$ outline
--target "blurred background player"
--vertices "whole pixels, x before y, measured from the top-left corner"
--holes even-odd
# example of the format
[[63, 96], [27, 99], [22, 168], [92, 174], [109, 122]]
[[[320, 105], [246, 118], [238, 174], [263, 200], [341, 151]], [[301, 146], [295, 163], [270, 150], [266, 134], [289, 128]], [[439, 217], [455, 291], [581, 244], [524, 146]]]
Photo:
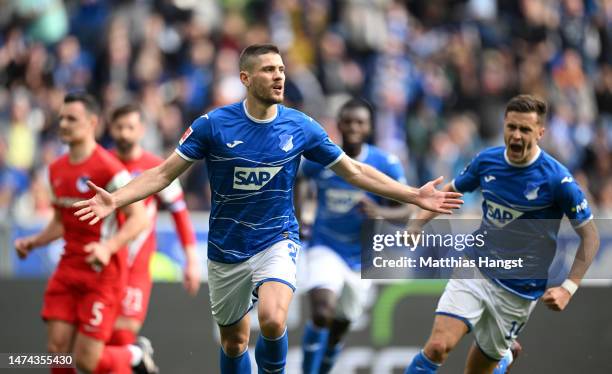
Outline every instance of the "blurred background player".
[[346, 157], [341, 149], [332, 142], [319, 124], [301, 112], [280, 105], [284, 97], [285, 67], [277, 47], [270, 44], [255, 44], [244, 49], [239, 60], [240, 79], [247, 91], [246, 100], [218, 108], [196, 119], [183, 135], [175, 152], [159, 166], [145, 171], [123, 188], [111, 194], [92, 184], [98, 193], [94, 198], [74, 204], [83, 208], [75, 213], [80, 219], [95, 222], [109, 215], [118, 207], [146, 197], [163, 189], [196, 161], [206, 158], [213, 193], [209, 235], [208, 266], [212, 315], [220, 328], [221, 341], [220, 364], [222, 373], [251, 373], [248, 345], [250, 330], [249, 310], [258, 302], [258, 317], [261, 330], [254, 352], [259, 372], [284, 372], [288, 347], [287, 313], [295, 289], [297, 256], [299, 248], [299, 230], [293, 207], [293, 185], [302, 155], [329, 168], [353, 185], [396, 200], [413, 204], [442, 213], [449, 213], [460, 206], [459, 193], [441, 193], [434, 188], [443, 178], [430, 182], [418, 189], [401, 184], [370, 166]]
[[[128, 276], [126, 292], [110, 343], [114, 345], [123, 345], [133, 343], [146, 317], [152, 285], [151, 275], [149, 270], [151, 258], [156, 248], [155, 224], [157, 217], [157, 207], [160, 203], [165, 205], [171, 213], [181, 243], [185, 251], [186, 261], [184, 272], [184, 286], [191, 295], [196, 295], [200, 285], [200, 265], [195, 245], [196, 241], [193, 228], [186, 207], [180, 182], [176, 179], [168, 187], [144, 200], [148, 220], [152, 224], [128, 245]], [[115, 145], [113, 153], [120, 160], [134, 178], [145, 170], [163, 163], [162, 159], [144, 150], [140, 144], [145, 132], [145, 126], [140, 108], [134, 104], [126, 104], [114, 110], [111, 116], [110, 133]]]
[[[49, 176], [55, 210], [52, 220], [39, 234], [15, 240], [15, 246], [20, 257], [25, 258], [33, 249], [63, 237], [65, 242], [64, 253], [45, 291], [42, 315], [47, 324], [49, 353], [74, 353], [75, 363], [80, 370], [90, 373], [132, 373], [132, 366], [140, 365], [139, 372], [151, 372], [144, 368], [145, 363], [153, 372], [154, 366], [147, 350], [135, 345], [105, 346], [111, 335], [126, 281], [126, 245], [148, 226], [142, 202], [121, 208], [124, 218], [118, 212], [95, 224], [87, 224], [78, 220], [74, 215], [75, 210], [71, 205], [76, 201], [92, 196], [93, 191], [86, 184], [92, 181], [114, 191], [129, 181], [129, 174], [117, 159], [97, 144], [94, 135], [100, 120], [97, 103], [91, 96], [83, 93], [66, 95], [60, 113], [59, 133], [62, 141], [69, 146], [69, 151], [50, 165]], [[72, 369], [52, 369], [53, 373], [76, 372]]]
[[[361, 253], [360, 233], [365, 220], [379, 218], [407, 221], [413, 208], [408, 205], [399, 205], [358, 189], [319, 164], [305, 160], [301, 167], [301, 175], [316, 182], [317, 205], [316, 216], [311, 233], [309, 248], [306, 252], [308, 267], [306, 288], [309, 292], [311, 311], [311, 321], [306, 324], [302, 345], [303, 355], [303, 373], [308, 374], [329, 373], [342, 347], [342, 340], [351, 325], [363, 312], [371, 281], [360, 279]], [[367, 143], [372, 133], [372, 109], [368, 103], [360, 99], [351, 99], [339, 109], [338, 128], [342, 137], [342, 148], [346, 155], [375, 168], [401, 183], [406, 183], [403, 169], [398, 158]], [[299, 197], [295, 200], [297, 206], [304, 197]]]
[[[568, 277], [560, 286], [548, 288], [547, 279], [527, 279], [510, 272], [496, 275], [486, 268], [479, 268], [485, 277], [478, 273], [474, 279], [451, 279], [439, 301], [431, 335], [424, 348], [413, 360], [405, 374], [435, 373], [462, 337], [470, 331], [474, 331], [475, 343], [469, 352], [465, 368], [465, 373], [504, 374], [514, 358], [509, 350], [526, 323], [539, 298], [552, 310], [561, 311], [566, 307], [588, 269], [599, 248], [599, 237], [586, 197], [568, 170], [561, 164], [539, 148], [538, 143], [544, 134], [547, 109], [546, 103], [531, 95], [519, 95], [511, 99], [506, 107], [504, 122], [504, 146], [489, 148], [479, 153], [455, 179], [444, 187], [445, 191], [471, 192], [480, 187], [484, 198], [482, 206], [483, 218], [479, 232], [487, 233], [484, 248], [469, 247], [465, 255], [474, 259], [481, 255], [515, 258], [517, 248], [522, 251], [520, 256], [527, 262], [537, 259], [540, 271], [549, 269], [556, 250], [556, 242], [561, 220], [565, 213], [580, 238], [580, 245]], [[409, 230], [420, 232], [423, 225], [436, 215], [421, 211]], [[517, 225], [525, 221], [517, 232]]]
[[[4, 137], [0, 132], [0, 248], [10, 248], [12, 244], [11, 238], [13, 227], [13, 220], [12, 219], [15, 215], [15, 204], [19, 196], [28, 190], [30, 181], [28, 175], [24, 172], [8, 164], [6, 159], [8, 148]], [[9, 257], [0, 253], [0, 271], [10, 263]]]

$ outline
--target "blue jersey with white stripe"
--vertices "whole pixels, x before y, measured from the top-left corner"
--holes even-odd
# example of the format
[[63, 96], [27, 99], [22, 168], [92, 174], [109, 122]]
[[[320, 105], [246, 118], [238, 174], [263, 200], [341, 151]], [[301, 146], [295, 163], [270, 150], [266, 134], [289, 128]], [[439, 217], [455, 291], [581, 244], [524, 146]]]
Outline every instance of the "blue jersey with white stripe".
[[[362, 225], [366, 217], [359, 209], [358, 203], [366, 196], [379, 204], [383, 204], [383, 198], [373, 194], [365, 192], [355, 187], [319, 164], [305, 161], [302, 166], [302, 172], [304, 176], [315, 181], [317, 189], [317, 212], [312, 231], [310, 246], [323, 245], [333, 250], [353, 269], [358, 270], [361, 265], [361, 257], [360, 234]], [[388, 154], [374, 146], [364, 144], [361, 153], [356, 159], [370, 165], [401, 183], [405, 183], [404, 171], [399, 160], [396, 156]]]
[[208, 256], [211, 260], [226, 263], [235, 263], [244, 261], [280, 240], [289, 239], [299, 243], [298, 224], [294, 214], [292, 191], [301, 156], [326, 166], [332, 165], [342, 157], [343, 151], [330, 140], [323, 128], [313, 119], [298, 111], [277, 104], [276, 117], [265, 121], [257, 120], [249, 115], [243, 103], [237, 103], [216, 109], [196, 119], [184, 134], [176, 151], [180, 156], [189, 161], [206, 158], [212, 194], [208, 247]]
[[[584, 194], [566, 167], [545, 152], [540, 150], [532, 162], [525, 165], [512, 164], [506, 157], [505, 147], [492, 147], [478, 154], [453, 182], [454, 188], [460, 192], [471, 192], [480, 186], [484, 200], [482, 205], [483, 217], [480, 232], [486, 232], [484, 247], [471, 247], [467, 254], [471, 257], [487, 257], [508, 258], [519, 256], [527, 262], [537, 262], [541, 272], [542, 268], [548, 269], [555, 254], [557, 237], [561, 220], [565, 213], [574, 227], [578, 227], [593, 218]], [[536, 299], [544, 293], [548, 279], [527, 279], [520, 277], [504, 277], [504, 279], [492, 277], [494, 281], [507, 290], [527, 299]], [[483, 273], [490, 276], [486, 269], [480, 268]]]

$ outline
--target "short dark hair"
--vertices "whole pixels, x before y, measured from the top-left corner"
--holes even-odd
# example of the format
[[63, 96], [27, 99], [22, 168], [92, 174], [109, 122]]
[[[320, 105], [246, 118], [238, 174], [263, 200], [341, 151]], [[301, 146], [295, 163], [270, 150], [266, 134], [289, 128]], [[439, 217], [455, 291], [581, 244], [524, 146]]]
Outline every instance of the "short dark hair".
[[539, 123], [544, 124], [546, 119], [547, 109], [547, 105], [545, 101], [535, 96], [526, 94], [522, 94], [514, 97], [508, 102], [504, 115], [505, 116], [510, 112], [529, 113], [533, 112], [537, 113]]
[[119, 118], [125, 115], [133, 113], [138, 113], [141, 118], [142, 118], [142, 112], [140, 106], [134, 103], [129, 103], [120, 106], [113, 110], [111, 114], [110, 119], [111, 123], [116, 121]]
[[100, 107], [95, 98], [91, 95], [85, 92], [72, 92], [67, 94], [64, 98], [64, 103], [66, 104], [71, 103], [78, 102], [82, 103], [85, 108], [90, 114], [99, 115], [100, 113]]
[[239, 59], [239, 67], [240, 71], [249, 71], [252, 67], [252, 58], [265, 54], [272, 53], [280, 55], [280, 50], [276, 45], [272, 44], [252, 44], [242, 50]]
[[369, 102], [364, 99], [360, 98], [351, 98], [341, 106], [338, 113], [338, 117], [341, 118], [344, 112], [348, 110], [359, 108], [364, 108], [368, 111], [370, 118], [370, 122], [373, 126], [374, 116], [374, 112], [373, 108]]

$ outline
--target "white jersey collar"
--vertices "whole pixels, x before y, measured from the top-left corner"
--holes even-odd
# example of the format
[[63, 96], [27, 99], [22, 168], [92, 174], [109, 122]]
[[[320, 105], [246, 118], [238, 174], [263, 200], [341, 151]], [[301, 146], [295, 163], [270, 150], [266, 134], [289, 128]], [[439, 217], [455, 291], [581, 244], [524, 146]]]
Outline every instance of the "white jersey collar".
[[507, 149], [504, 149], [504, 158], [507, 163], [512, 166], [522, 168], [527, 167], [531, 165], [539, 158], [541, 154], [541, 150], [539, 146], [536, 145], [537, 148], [536, 153], [532, 159], [528, 162], [523, 164], [518, 164], [511, 161], [509, 159], [507, 155]]
[[[249, 114], [249, 113], [246, 106], [246, 101], [245, 99], [242, 103], [243, 108], [246, 115], [251, 121], [258, 123], [269, 123], [275, 120], [278, 116], [279, 110], [278, 106], [276, 107], [276, 111], [275, 115], [272, 118], [268, 119], [258, 119]], [[278, 104], [273, 104], [276, 105]]]

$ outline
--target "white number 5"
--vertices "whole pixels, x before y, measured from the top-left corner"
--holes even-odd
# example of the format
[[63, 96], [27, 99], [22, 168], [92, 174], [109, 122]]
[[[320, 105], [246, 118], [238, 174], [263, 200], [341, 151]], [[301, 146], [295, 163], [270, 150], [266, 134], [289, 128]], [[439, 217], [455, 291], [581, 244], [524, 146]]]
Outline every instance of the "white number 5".
[[92, 326], [99, 326], [101, 323], [103, 319], [102, 309], [104, 308], [104, 304], [101, 302], [97, 301], [93, 303], [92, 308], [92, 312], [93, 318], [89, 319], [89, 324]]

